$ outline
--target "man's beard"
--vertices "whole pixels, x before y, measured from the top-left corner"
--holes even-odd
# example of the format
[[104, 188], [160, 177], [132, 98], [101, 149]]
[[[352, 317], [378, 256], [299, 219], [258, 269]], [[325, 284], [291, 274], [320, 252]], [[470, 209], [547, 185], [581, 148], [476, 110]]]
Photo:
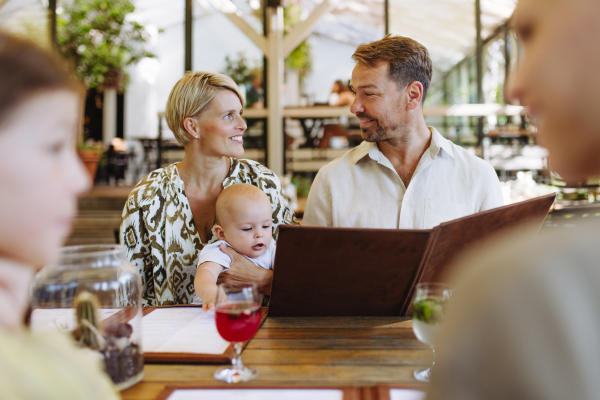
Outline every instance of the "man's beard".
[[361, 138], [367, 142], [379, 142], [386, 141], [392, 139], [393, 135], [390, 135], [391, 128], [386, 127], [381, 125], [378, 119], [374, 119], [367, 115], [362, 113], [357, 113], [356, 116], [360, 118], [372, 119], [376, 125], [367, 129], [361, 128]]

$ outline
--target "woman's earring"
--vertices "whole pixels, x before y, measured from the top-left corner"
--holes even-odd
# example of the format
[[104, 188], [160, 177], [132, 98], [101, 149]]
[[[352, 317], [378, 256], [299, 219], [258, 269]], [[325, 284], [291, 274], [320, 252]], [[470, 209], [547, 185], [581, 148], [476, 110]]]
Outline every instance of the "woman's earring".
[[197, 139], [200, 137], [197, 135], [194, 137]]

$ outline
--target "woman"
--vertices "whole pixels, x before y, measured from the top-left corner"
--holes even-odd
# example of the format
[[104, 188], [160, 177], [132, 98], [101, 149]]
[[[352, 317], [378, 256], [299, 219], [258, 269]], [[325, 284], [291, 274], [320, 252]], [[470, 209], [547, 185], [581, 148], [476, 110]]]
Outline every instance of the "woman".
[[340, 107], [342, 106], [351, 105], [354, 100], [354, 95], [350, 88], [345, 83], [340, 80], [335, 81], [331, 91], [330, 104], [332, 106], [336, 106]]
[[[121, 227], [121, 241], [127, 247], [129, 259], [140, 272], [142, 279], [142, 301], [144, 306], [192, 303], [196, 298], [193, 285], [199, 253], [205, 245], [218, 240], [214, 232], [216, 199], [223, 189], [236, 183], [247, 183], [257, 186], [267, 194], [272, 204], [274, 235], [279, 224], [298, 224], [283, 193], [279, 179], [272, 171], [254, 161], [233, 158], [243, 156], [243, 134], [247, 127], [242, 115], [244, 103], [233, 80], [221, 74], [201, 72], [188, 72], [172, 89], [166, 105], [166, 119], [179, 144], [185, 148], [185, 154], [182, 162], [153, 171], [136, 186], [129, 196], [123, 212]], [[243, 257], [226, 247], [226, 251], [232, 258], [231, 270], [221, 274], [221, 279], [232, 283], [250, 281], [257, 282], [261, 293], [269, 294], [273, 271], [259, 268]]]
[[57, 260], [60, 247], [68, 234], [75, 216], [77, 195], [88, 188], [89, 181], [75, 151], [75, 146], [82, 92], [52, 57], [32, 44], [0, 33], [0, 186], [1, 190], [0, 203], [0, 397], [8, 399], [114, 399], [118, 398], [108, 377], [102, 372], [98, 360], [76, 348], [73, 342], [61, 333], [32, 334], [24, 325], [24, 316], [29, 304], [29, 285], [35, 273], [43, 265]]

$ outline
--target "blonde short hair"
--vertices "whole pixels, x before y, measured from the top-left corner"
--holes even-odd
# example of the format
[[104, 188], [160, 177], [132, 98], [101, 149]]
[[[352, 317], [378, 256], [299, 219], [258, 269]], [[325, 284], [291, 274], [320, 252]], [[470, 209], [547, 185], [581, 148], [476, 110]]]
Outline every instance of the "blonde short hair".
[[190, 136], [184, 127], [183, 122], [186, 117], [197, 118], [200, 114], [210, 103], [218, 92], [224, 90], [232, 90], [238, 97], [244, 108], [244, 100], [239, 92], [236, 83], [229, 77], [222, 74], [197, 71], [199, 72], [187, 72], [175, 85], [171, 91], [166, 104], [165, 114], [168, 125], [180, 145], [185, 146], [190, 140]]

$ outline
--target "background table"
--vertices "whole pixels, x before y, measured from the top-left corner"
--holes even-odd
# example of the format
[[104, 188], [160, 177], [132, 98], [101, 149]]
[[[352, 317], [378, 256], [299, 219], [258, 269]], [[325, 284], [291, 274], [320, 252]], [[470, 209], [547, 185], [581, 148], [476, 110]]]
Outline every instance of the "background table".
[[[417, 340], [413, 334], [409, 317], [324, 317], [302, 318], [268, 318], [242, 354], [243, 363], [258, 369], [260, 376], [246, 385], [278, 385], [301, 386], [398, 384], [416, 385], [420, 384], [413, 378], [413, 372], [416, 367], [429, 364], [432, 358], [431, 350]], [[221, 384], [212, 377], [218, 365], [187, 365], [145, 364], [145, 379], [141, 383], [121, 393], [124, 400], [155, 399], [165, 386], [178, 384], [215, 385]]]

